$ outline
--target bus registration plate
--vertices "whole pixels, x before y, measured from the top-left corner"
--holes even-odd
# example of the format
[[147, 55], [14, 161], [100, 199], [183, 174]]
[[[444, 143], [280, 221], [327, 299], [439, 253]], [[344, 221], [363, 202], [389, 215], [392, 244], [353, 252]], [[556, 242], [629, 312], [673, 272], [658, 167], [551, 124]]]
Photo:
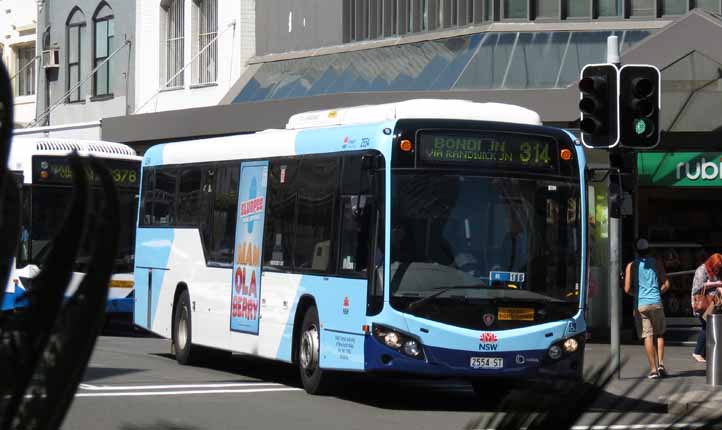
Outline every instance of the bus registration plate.
[[483, 368], [498, 369], [503, 368], [503, 358], [499, 357], [471, 357], [470, 363], [470, 367], [477, 369], [479, 368]]

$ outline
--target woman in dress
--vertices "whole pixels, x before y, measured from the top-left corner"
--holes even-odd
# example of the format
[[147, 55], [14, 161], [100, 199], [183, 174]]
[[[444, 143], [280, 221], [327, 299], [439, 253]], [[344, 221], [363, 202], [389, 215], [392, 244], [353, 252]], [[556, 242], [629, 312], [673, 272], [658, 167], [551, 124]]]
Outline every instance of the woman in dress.
[[[720, 296], [720, 289], [722, 289], [722, 281], [720, 281], [720, 272], [722, 268], [722, 254], [716, 253], [708, 257], [706, 261], [697, 268], [694, 276], [692, 290], [692, 296], [703, 293], [703, 290], [706, 295], [714, 296], [712, 295]], [[695, 315], [700, 319], [701, 325], [701, 330], [692, 357], [699, 362], [705, 362], [706, 346], [705, 340], [706, 338], [706, 322], [702, 317], [703, 312], [701, 313], [693, 311]]]

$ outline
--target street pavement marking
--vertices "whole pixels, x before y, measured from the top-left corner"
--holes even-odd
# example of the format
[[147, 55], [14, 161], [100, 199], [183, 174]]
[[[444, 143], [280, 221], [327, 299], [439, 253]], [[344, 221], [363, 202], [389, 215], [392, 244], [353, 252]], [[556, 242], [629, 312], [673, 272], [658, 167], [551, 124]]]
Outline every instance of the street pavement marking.
[[120, 386], [102, 385], [80, 384], [79, 389], [91, 391], [120, 391], [143, 390], [170, 389], [193, 388], [222, 388], [245, 387], [272, 386], [278, 386], [283, 387], [283, 385], [278, 383], [250, 382], [245, 383], [231, 383], [187, 384], [155, 385], [140, 385]]
[[270, 392], [303, 391], [299, 388], [287, 387], [278, 387], [276, 388], [242, 389], [204, 390], [167, 391], [150, 391], [118, 392], [110, 392], [76, 393], [75, 397], [117, 397], [140, 396], [160, 396], [183, 395], [210, 394], [228, 394]]
[[[634, 430], [641, 429], [639, 430], [652, 429], [675, 429], [679, 428], [684, 429], [695, 429], [710, 428], [704, 426], [707, 424], [700, 422], [690, 422], [688, 423], [651, 424], [626, 424], [604, 425], [595, 425], [591, 426], [579, 425], [571, 427], [572, 430]], [[493, 428], [480, 428], [474, 430], [497, 430]], [[527, 430], [527, 427], [521, 427], [520, 430]]]

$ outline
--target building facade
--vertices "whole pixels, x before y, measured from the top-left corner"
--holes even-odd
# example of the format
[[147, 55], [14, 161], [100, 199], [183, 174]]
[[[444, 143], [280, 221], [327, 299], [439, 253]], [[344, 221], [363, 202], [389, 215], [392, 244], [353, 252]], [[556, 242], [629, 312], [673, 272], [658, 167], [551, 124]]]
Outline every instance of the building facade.
[[144, 60], [136, 62], [135, 71], [137, 78], [137, 103], [129, 114], [156, 112], [213, 105], [217, 104], [239, 78], [247, 61], [255, 54], [255, 0], [137, 0], [137, 38], [136, 55]]
[[38, 82], [38, 102], [37, 117], [32, 127], [49, 126], [64, 126], [70, 124], [91, 123], [99, 121], [102, 117], [127, 114], [134, 103], [134, 81], [132, 72], [135, 61], [134, 49], [135, 31], [135, 2], [112, 0], [44, 0], [39, 7], [39, 35], [42, 62]]
[[32, 122], [36, 112], [36, 78], [39, 71], [39, 54], [36, 49], [37, 2], [28, 0], [0, 0], [0, 46], [1, 56], [11, 78], [14, 100], [14, 115], [16, 127], [23, 127]]

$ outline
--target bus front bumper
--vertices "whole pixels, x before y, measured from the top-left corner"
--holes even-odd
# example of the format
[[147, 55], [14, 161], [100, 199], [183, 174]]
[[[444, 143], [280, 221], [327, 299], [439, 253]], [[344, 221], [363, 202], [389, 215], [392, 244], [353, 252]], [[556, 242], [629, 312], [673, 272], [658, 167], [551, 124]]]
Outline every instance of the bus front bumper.
[[[550, 359], [547, 350], [530, 350], [487, 352], [466, 351], [427, 346], [423, 346], [424, 358], [413, 358], [383, 345], [371, 336], [365, 336], [365, 369], [370, 372], [391, 373], [436, 377], [458, 377], [465, 378], [494, 377], [525, 378], [576, 378], [580, 376], [583, 363], [583, 343], [574, 353], [565, 353], [557, 359]], [[503, 358], [503, 365], [499, 368], [475, 368], [471, 366], [472, 357]]]

